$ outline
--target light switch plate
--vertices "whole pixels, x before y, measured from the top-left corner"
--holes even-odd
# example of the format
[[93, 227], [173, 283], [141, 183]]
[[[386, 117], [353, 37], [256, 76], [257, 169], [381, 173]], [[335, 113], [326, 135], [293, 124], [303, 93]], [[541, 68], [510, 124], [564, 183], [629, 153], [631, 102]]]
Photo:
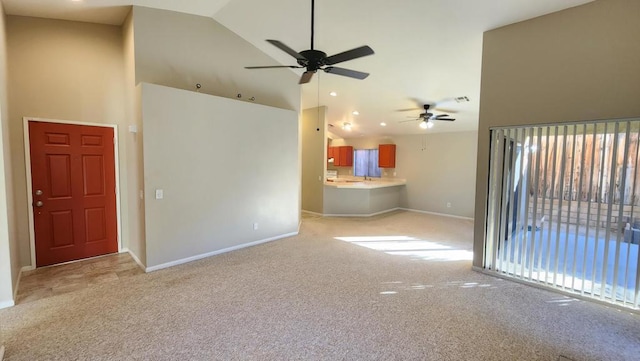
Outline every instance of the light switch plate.
[[155, 192], [155, 198], [159, 200], [162, 199], [163, 199], [163, 189], [156, 189]]

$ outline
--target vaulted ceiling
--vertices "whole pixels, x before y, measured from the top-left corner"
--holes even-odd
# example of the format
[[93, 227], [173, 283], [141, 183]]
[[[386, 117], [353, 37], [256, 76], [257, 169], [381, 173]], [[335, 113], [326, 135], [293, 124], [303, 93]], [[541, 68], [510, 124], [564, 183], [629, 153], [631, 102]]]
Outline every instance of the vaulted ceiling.
[[[348, 137], [476, 130], [478, 122], [483, 32], [495, 28], [594, 1], [589, 0], [401, 0], [392, 2], [387, 0], [316, 0], [315, 33], [315, 48], [330, 55], [367, 44], [375, 51], [374, 55], [342, 63], [336, 66], [371, 73], [366, 79], [360, 80], [318, 72], [310, 83], [301, 85], [303, 109], [325, 104], [329, 108], [328, 119], [334, 126], [332, 131], [340, 136]], [[310, 48], [311, 1], [295, 0], [54, 0], [2, 0], [7, 14], [114, 24], [121, 24], [131, 5], [145, 6], [211, 17], [273, 57], [275, 65], [295, 65], [295, 59], [264, 40], [277, 39], [299, 52]], [[419, 117], [423, 103], [435, 104], [456, 118], [456, 122], [437, 122], [433, 128], [425, 130], [418, 127], [419, 121], [402, 122]], [[266, 69], [248, 71], [303, 72], [297, 69]], [[346, 131], [340, 127], [346, 122], [352, 123], [352, 131]], [[269, 64], [253, 64], [250, 59], [241, 59], [244, 65], [273, 65]], [[453, 98], [467, 96], [469, 102], [456, 102]], [[328, 95], [333, 91], [337, 96]]]

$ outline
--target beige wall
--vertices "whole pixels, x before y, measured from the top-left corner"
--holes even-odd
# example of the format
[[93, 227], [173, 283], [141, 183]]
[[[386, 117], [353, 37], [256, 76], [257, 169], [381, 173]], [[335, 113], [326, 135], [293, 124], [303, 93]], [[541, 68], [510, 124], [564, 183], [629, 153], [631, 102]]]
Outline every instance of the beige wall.
[[[7, 70], [6, 65], [7, 55], [5, 21], [4, 10], [0, 2], [0, 269], [0, 308], [13, 305], [13, 292], [20, 267], [18, 260], [18, 241], [16, 231], [16, 223], [13, 190], [11, 162], [11, 152], [9, 138], [9, 119], [7, 95]], [[2, 343], [2, 332], [0, 332], [0, 347]]]
[[394, 138], [397, 148], [396, 167], [397, 177], [407, 179], [406, 194], [401, 207], [468, 218], [473, 218], [474, 214], [475, 178], [475, 170], [477, 139], [477, 132], [430, 133], [423, 136], [415, 135], [398, 137]]
[[[283, 109], [293, 110], [294, 119], [283, 127], [254, 112], [240, 113], [227, 117], [238, 122], [240, 128], [258, 121], [259, 127], [241, 128], [248, 133], [244, 138], [234, 129], [216, 128], [216, 137], [242, 145], [253, 136], [269, 137], [269, 143], [277, 139], [286, 146], [292, 141], [297, 142], [294, 150], [289, 149], [278, 160], [265, 153], [262, 166], [266, 166], [286, 184], [293, 181], [288, 190], [295, 190], [296, 210], [300, 208], [300, 172], [298, 112], [300, 108], [300, 89], [297, 76], [291, 71], [257, 72], [244, 69], [244, 61], [270, 64], [274, 61], [249, 43], [210, 18], [142, 7], [133, 6], [133, 21], [135, 84], [152, 83], [189, 91], [171, 93], [188, 102], [209, 94], [232, 99], [232, 104], [250, 107], [261, 104]], [[141, 218], [139, 236], [147, 240], [138, 247], [146, 255], [139, 258], [151, 269], [167, 264], [256, 240], [257, 236], [269, 237], [290, 231], [283, 218], [283, 210], [277, 210], [275, 198], [283, 190], [273, 184], [262, 189], [263, 195], [257, 198], [264, 200], [278, 218], [260, 226], [259, 231], [246, 233], [248, 224], [252, 227], [255, 210], [247, 207], [254, 199], [239, 205], [223, 203], [236, 210], [225, 215], [227, 222], [216, 230], [216, 235], [227, 234], [229, 239], [205, 239], [198, 236], [173, 253], [168, 251], [179, 244], [178, 239], [167, 239], [168, 233], [163, 231], [166, 220], [158, 221], [159, 213], [154, 199], [148, 199], [155, 188], [149, 189], [150, 182], [157, 179], [155, 173], [149, 173], [150, 165], [160, 161], [159, 154], [165, 154], [166, 145], [158, 146], [156, 136], [165, 137], [172, 135], [155, 128], [150, 131], [149, 125], [157, 111], [150, 91], [141, 90], [145, 105], [138, 109], [138, 146], [144, 133], [143, 149], [137, 148], [131, 163], [144, 164], [144, 170], [137, 173], [139, 190], [145, 193], [144, 205], [139, 214]], [[224, 175], [227, 170], [240, 174], [247, 180], [255, 177], [256, 169], [233, 167], [234, 159], [240, 161], [244, 156], [241, 150], [224, 153], [230, 163], [213, 163], [209, 171]], [[175, 126], [184, 125], [191, 115], [195, 115], [194, 122], [201, 122], [203, 114], [183, 109], [183, 105], [167, 99], [166, 103], [175, 105], [175, 110], [167, 110], [165, 114], [173, 114]], [[210, 149], [209, 141], [199, 139], [203, 134], [186, 132], [194, 137], [194, 142], [184, 141], [184, 152], [196, 153]], [[244, 188], [225, 195], [246, 199], [257, 190]], [[287, 207], [291, 194], [286, 192], [282, 205]], [[193, 190], [193, 186], [184, 182], [185, 191]], [[136, 231], [132, 229], [132, 250], [135, 242]], [[201, 83], [200, 94], [196, 93], [195, 83]], [[200, 109], [207, 109], [209, 105], [198, 103]], [[296, 213], [291, 220], [297, 222], [300, 214]], [[292, 155], [296, 164], [286, 163]], [[176, 152], [175, 157], [184, 156], [183, 152]], [[200, 217], [192, 212], [182, 212], [193, 216]], [[288, 175], [292, 169], [297, 173], [292, 176]], [[226, 118], [225, 113], [213, 113]], [[289, 126], [296, 130], [292, 135]], [[130, 183], [137, 183], [131, 176]], [[243, 242], [239, 235], [246, 236]], [[236, 98], [239, 92], [243, 98]], [[223, 208], [215, 208], [216, 213]]]
[[[142, 109], [145, 134], [144, 153], [146, 233], [147, 265], [152, 270], [200, 257], [219, 251], [297, 233], [299, 216], [300, 177], [298, 147], [298, 116], [296, 112], [247, 102], [143, 83], [142, 88]], [[155, 199], [155, 189], [163, 189], [164, 199]], [[258, 223], [258, 230], [253, 229], [253, 223]]]
[[[30, 252], [28, 218], [30, 207], [27, 203], [26, 177], [23, 134], [23, 116], [120, 125], [118, 136], [123, 140], [127, 135], [124, 88], [124, 75], [122, 35], [120, 27], [65, 21], [13, 16], [7, 16], [8, 65], [10, 69], [8, 80], [9, 98], [9, 136], [13, 174], [15, 205], [20, 254], [19, 261], [21, 266], [30, 265]], [[124, 180], [120, 185], [123, 214], [122, 218], [123, 228], [127, 228], [127, 184]], [[126, 142], [119, 142], [120, 163], [125, 164]], [[126, 168], [120, 168], [120, 178], [126, 180]]]
[[482, 266], [489, 155], [489, 128], [493, 126], [519, 125], [633, 117], [640, 117], [640, 24], [640, 0], [599, 0], [588, 4], [486, 32], [484, 36], [478, 149], [474, 241], [474, 266]]
[[302, 210], [318, 213], [323, 213], [323, 204], [324, 174], [326, 167], [326, 146], [327, 142], [326, 133], [326, 107], [322, 106], [323, 107], [306, 109], [302, 112], [301, 125], [302, 140], [301, 145], [302, 173], [302, 205], [301, 203]]
[[133, 10], [125, 20], [122, 27], [124, 65], [125, 117], [128, 131], [130, 126], [135, 126], [136, 133], [126, 132], [125, 138], [120, 141], [124, 141], [127, 151], [124, 164], [120, 166], [126, 169], [126, 182], [129, 190], [127, 202], [128, 208], [128, 229], [122, 231], [127, 231], [127, 248], [142, 264], [146, 266], [146, 253], [144, 229], [144, 200], [139, 196], [144, 192], [143, 181], [143, 158], [142, 154], [143, 138], [142, 120], [140, 113], [140, 96], [139, 91], [136, 87], [135, 74], [135, 56], [133, 14]]
[[244, 101], [255, 96], [255, 103], [299, 111], [300, 107], [300, 88], [297, 75], [287, 69], [273, 69], [272, 71], [248, 70], [244, 66], [263, 64], [274, 64], [275, 61], [237, 35], [210, 18], [137, 6], [133, 8], [134, 15], [136, 66], [136, 81], [157, 84], [194, 91], [196, 83], [203, 85], [199, 92], [235, 99], [240, 92]]
[[[380, 144], [396, 144], [396, 169], [383, 169], [382, 178], [398, 178], [408, 180], [402, 195], [400, 207], [414, 210], [444, 214], [472, 219], [474, 215], [475, 176], [477, 139], [477, 132], [455, 132], [453, 133], [439, 133], [419, 135], [411, 135], [341, 139], [336, 139], [331, 142], [332, 146], [350, 145], [357, 149], [375, 149]], [[340, 175], [349, 175], [352, 168], [338, 167]], [[452, 205], [447, 208], [447, 202]]]

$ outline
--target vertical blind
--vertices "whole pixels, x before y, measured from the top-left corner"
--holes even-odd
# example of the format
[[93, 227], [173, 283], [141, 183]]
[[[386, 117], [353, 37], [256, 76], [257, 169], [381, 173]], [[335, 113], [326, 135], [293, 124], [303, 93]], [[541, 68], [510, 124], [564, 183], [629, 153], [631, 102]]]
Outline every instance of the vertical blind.
[[497, 128], [491, 130], [490, 170], [484, 267], [500, 274], [637, 309], [640, 301], [639, 251], [640, 235], [640, 177], [639, 164], [640, 120], [623, 120], [527, 127]]
[[378, 166], [378, 149], [356, 149], [354, 152], [354, 176], [381, 177], [381, 172]]

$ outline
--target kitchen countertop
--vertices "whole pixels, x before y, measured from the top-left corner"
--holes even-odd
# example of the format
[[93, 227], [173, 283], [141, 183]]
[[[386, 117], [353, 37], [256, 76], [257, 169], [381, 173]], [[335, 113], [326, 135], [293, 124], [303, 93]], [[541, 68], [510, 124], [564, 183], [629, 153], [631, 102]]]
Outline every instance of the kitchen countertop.
[[376, 179], [372, 180], [352, 179], [337, 179], [332, 181], [330, 180], [325, 181], [323, 185], [336, 188], [353, 189], [374, 189], [388, 187], [400, 186], [406, 184], [406, 179]]

